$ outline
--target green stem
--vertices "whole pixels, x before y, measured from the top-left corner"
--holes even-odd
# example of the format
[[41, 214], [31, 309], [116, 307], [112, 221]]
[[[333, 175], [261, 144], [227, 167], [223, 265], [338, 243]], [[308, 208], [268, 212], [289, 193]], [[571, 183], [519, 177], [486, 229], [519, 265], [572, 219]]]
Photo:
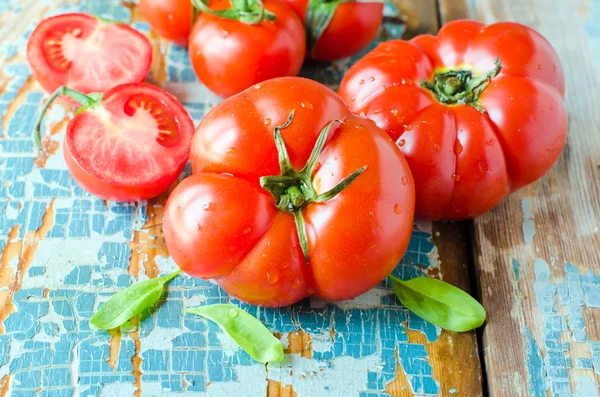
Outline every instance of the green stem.
[[307, 237], [305, 221], [304, 220], [301, 208], [293, 212], [300, 244], [305, 260], [307, 267], [309, 264], [308, 239]]
[[35, 122], [32, 134], [32, 138], [35, 146], [39, 152], [43, 150], [42, 144], [41, 125], [46, 112], [49, 107], [57, 97], [65, 95], [69, 97], [86, 107], [92, 105], [95, 101], [94, 99], [84, 94], [64, 86], [62, 86], [55, 91], [48, 99], [43, 106]]
[[232, 1], [232, 8], [219, 10], [212, 10], [204, 0], [192, 0], [193, 7], [201, 11], [222, 19], [236, 20], [248, 24], [259, 24], [266, 20], [270, 22], [273, 22], [277, 19], [275, 14], [265, 9], [261, 0], [250, 0]]

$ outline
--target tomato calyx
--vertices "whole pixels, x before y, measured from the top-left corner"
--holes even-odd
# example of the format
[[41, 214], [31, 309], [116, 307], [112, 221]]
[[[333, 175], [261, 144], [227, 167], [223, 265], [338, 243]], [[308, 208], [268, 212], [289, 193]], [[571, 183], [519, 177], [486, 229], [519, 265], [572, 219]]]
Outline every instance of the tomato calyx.
[[452, 70], [439, 72], [434, 76], [433, 81], [422, 81], [421, 86], [432, 92], [440, 103], [447, 105], [460, 104], [466, 104], [473, 107], [482, 113], [486, 113], [479, 101], [480, 96], [490, 83], [492, 78], [497, 76], [500, 72], [502, 68], [499, 58], [495, 59], [495, 68], [479, 76], [475, 76], [472, 70]]
[[202, 12], [204, 12], [219, 18], [225, 19], [236, 20], [248, 24], [259, 24], [266, 20], [272, 22], [276, 21], [276, 15], [273, 13], [265, 9], [261, 0], [231, 0], [232, 8], [219, 10], [211, 10], [207, 4], [208, 0], [192, 0], [193, 7]]
[[338, 6], [344, 3], [384, 3], [384, 0], [309, 0], [306, 10], [305, 27], [307, 38], [307, 46], [310, 56], [314, 58], [314, 52], [319, 39], [331, 22]]
[[49, 106], [60, 96], [67, 96], [82, 105], [75, 113], [75, 116], [87, 110], [100, 104], [103, 94], [99, 93], [91, 93], [87, 95], [75, 90], [69, 88], [65, 86], [62, 86], [57, 89], [48, 99], [42, 108], [34, 125], [32, 133], [32, 138], [35, 146], [38, 151], [43, 151], [41, 131], [41, 124]]
[[324, 149], [330, 130], [334, 123], [341, 123], [341, 120], [334, 120], [327, 124], [321, 131], [310, 156], [302, 170], [298, 171], [293, 168], [281, 132], [291, 124], [295, 112], [292, 111], [284, 125], [274, 128], [274, 137], [277, 149], [281, 175], [265, 176], [260, 178], [261, 187], [271, 193], [276, 201], [276, 206], [280, 211], [292, 213], [294, 216], [300, 243], [307, 265], [309, 264], [308, 247], [308, 241], [305, 224], [302, 214], [303, 208], [309, 203], [320, 203], [328, 201], [335, 197], [347, 187], [361, 174], [367, 169], [365, 165], [338, 183], [335, 187], [321, 194], [317, 194], [312, 183], [313, 174], [318, 160]]

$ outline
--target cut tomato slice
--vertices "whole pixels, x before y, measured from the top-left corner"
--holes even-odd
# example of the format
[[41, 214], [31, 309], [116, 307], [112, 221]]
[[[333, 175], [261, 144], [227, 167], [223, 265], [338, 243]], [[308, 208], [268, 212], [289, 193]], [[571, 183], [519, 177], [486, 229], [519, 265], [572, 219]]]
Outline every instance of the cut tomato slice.
[[100, 197], [117, 201], [131, 201], [147, 199], [156, 196], [166, 190], [175, 180], [181, 172], [188, 158], [194, 126], [189, 114], [177, 100], [166, 92], [156, 87], [142, 83], [136, 83], [119, 86], [105, 94], [101, 101], [75, 117], [68, 125], [64, 145], [64, 154], [68, 167], [76, 181], [89, 192]]
[[72, 13], [53, 16], [42, 20], [29, 37], [27, 48], [27, 59], [36, 79], [46, 91], [52, 92], [61, 86], [67, 86], [82, 93], [105, 92], [121, 84], [142, 82], [147, 76], [152, 61], [152, 46], [146, 37], [126, 24], [106, 22], [84, 13]]

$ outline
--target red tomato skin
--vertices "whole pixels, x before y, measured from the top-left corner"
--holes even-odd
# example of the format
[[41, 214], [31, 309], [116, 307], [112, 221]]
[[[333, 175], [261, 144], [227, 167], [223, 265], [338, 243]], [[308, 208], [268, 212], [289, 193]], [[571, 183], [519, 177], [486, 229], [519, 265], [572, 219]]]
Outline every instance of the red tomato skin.
[[[297, 75], [302, 65], [306, 46], [303, 24], [292, 9], [276, 0], [267, 0], [263, 2], [265, 9], [277, 14], [274, 22], [265, 21], [254, 25], [220, 18], [204, 13], [199, 16], [191, 32], [189, 46], [190, 61], [199, 80], [214, 93], [225, 98], [238, 93], [258, 83], [272, 78]], [[231, 8], [230, 0], [218, 0], [211, 4], [211, 9], [217, 10]]]
[[173, 42], [181, 46], [187, 46], [192, 26], [192, 6], [191, 1], [181, 0], [139, 0], [138, 8], [153, 30], [157, 32], [160, 36]]
[[[446, 220], [473, 218], [492, 209], [511, 192], [529, 184], [543, 176], [557, 160], [566, 143], [567, 117], [563, 99], [565, 87], [563, 71], [556, 53], [545, 39], [532, 29], [516, 23], [500, 23], [487, 26], [476, 21], [456, 21], [445, 25], [436, 36], [426, 35], [418, 36], [410, 41], [394, 40], [381, 44], [351, 67], [342, 82], [339, 92], [354, 112], [371, 119], [394, 139], [406, 157], [416, 181], [416, 217], [425, 219]], [[500, 59], [502, 69], [478, 99], [487, 113], [482, 114], [467, 104], [447, 105], [438, 102], [434, 94], [419, 85], [424, 81], [431, 81], [438, 70], [469, 68], [481, 74], [493, 69], [496, 57]]]
[[[47, 92], [52, 92], [64, 85], [86, 94], [94, 92], [105, 92], [119, 85], [129, 83], [136, 83], [144, 81], [149, 71], [152, 60], [152, 46], [146, 37], [141, 33], [125, 24], [116, 24], [108, 25], [112, 29], [116, 29], [121, 34], [130, 39], [129, 41], [137, 43], [136, 48], [140, 52], [128, 60], [133, 62], [127, 67], [132, 73], [126, 77], [102, 80], [98, 82], [85, 75], [86, 65], [80, 65], [77, 72], [62, 72], [54, 69], [44, 54], [43, 46], [48, 35], [55, 30], [65, 27], [79, 28], [82, 32], [81, 38], [86, 38], [103, 24], [93, 16], [83, 13], [71, 13], [48, 17], [39, 23], [29, 37], [27, 45], [27, 60], [32, 70], [33, 76]], [[67, 103], [74, 104], [76, 102], [67, 100]], [[73, 69], [73, 65], [68, 67], [69, 71]], [[85, 62], [85, 58], [80, 58]]]
[[[157, 196], [169, 188], [181, 173], [187, 161], [194, 125], [188, 113], [176, 99], [158, 88], [148, 84], [138, 83], [115, 87], [104, 95], [102, 109], [98, 111], [90, 109], [76, 116], [68, 123], [63, 146], [63, 154], [68, 168], [75, 181], [86, 191], [98, 197], [119, 202], [130, 202], [149, 199]], [[107, 166], [101, 170], [89, 167], [90, 158], [100, 157], [102, 152], [92, 142], [90, 146], [77, 142], [83, 137], [95, 132], [97, 126], [101, 125], [96, 117], [96, 113], [101, 113], [100, 121], [123, 111], [123, 103], [134, 93], [145, 93], [159, 98], [161, 102], [168, 105], [177, 121], [179, 138], [180, 142], [174, 147], [165, 150], [161, 155], [169, 161], [161, 164], [157, 173], [149, 177], [145, 177], [143, 166], [138, 169], [134, 168], [127, 170], [117, 165], [110, 159], [111, 155], [104, 155], [107, 159]], [[121, 175], [126, 173], [133, 177], [136, 181], [132, 183], [123, 181]], [[113, 126], [115, 130], [119, 126]], [[116, 155], [111, 158], [116, 159]]]
[[[352, 2], [339, 4], [333, 18], [317, 42], [314, 51], [314, 57], [308, 53], [307, 57], [322, 61], [333, 61], [349, 57], [359, 52], [368, 46], [377, 35], [383, 20], [384, 3], [367, 3]], [[304, 21], [309, 0], [280, 0], [290, 5]]]
[[[252, 304], [270, 307], [290, 305], [308, 296], [337, 300], [354, 298], [380, 283], [396, 266], [404, 253], [410, 239], [414, 214], [414, 183], [407, 162], [394, 142], [371, 121], [352, 115], [339, 96], [321, 84], [307, 79], [290, 77], [269, 80], [224, 101], [211, 110], [201, 122], [193, 139], [190, 158], [194, 175], [183, 182], [169, 199], [164, 219], [165, 242], [176, 263], [190, 274], [206, 278], [213, 277], [229, 294]], [[313, 179], [313, 185], [317, 193], [325, 192], [362, 166], [367, 166], [366, 170], [340, 194], [328, 202], [308, 204], [303, 211], [309, 243], [309, 262], [307, 266], [300, 246], [293, 215], [276, 209], [274, 200], [259, 184], [259, 177], [279, 174], [278, 158], [273, 138], [273, 128], [284, 123], [293, 109], [295, 113], [291, 125], [281, 131], [293, 166], [298, 169], [303, 167], [322, 128], [334, 119], [343, 120], [333, 125]], [[200, 202], [217, 202], [215, 209], [227, 206], [231, 211], [226, 218], [217, 210], [210, 212], [202, 211]], [[201, 238], [201, 233], [211, 234], [211, 229], [205, 228], [199, 233], [193, 230], [196, 223], [208, 222], [215, 230], [215, 236]], [[244, 188], [225, 188], [215, 181], [218, 176]], [[199, 197], [195, 203], [184, 201], [184, 197]], [[198, 213], [202, 213], [203, 221], [197, 222]], [[232, 243], [236, 249], [228, 251]]]

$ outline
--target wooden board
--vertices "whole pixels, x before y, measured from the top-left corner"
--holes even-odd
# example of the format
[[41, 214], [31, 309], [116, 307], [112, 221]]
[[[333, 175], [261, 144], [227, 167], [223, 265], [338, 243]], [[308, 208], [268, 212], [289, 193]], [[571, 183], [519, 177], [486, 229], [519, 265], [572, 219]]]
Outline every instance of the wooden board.
[[538, 183], [512, 195], [493, 211], [475, 220], [474, 225], [475, 257], [484, 304], [489, 315], [483, 336], [483, 349], [490, 397], [535, 396], [577, 396], [594, 397], [600, 395], [600, 259], [600, 90], [600, 0], [489, 0], [467, 1], [443, 0], [440, 8], [443, 21], [470, 16], [489, 23], [500, 20], [514, 20], [531, 26], [544, 35], [559, 53], [566, 75], [567, 87], [566, 102], [570, 120], [567, 148], [551, 172]]
[[[397, 303], [388, 284], [383, 284], [359, 299], [334, 305], [313, 301], [278, 310], [262, 310], [233, 301], [260, 317], [286, 344], [286, 362], [267, 366], [254, 363], [213, 326], [182, 314], [183, 306], [230, 301], [226, 294], [214, 285], [182, 276], [171, 283], [165, 303], [153, 315], [110, 333], [90, 331], [86, 323], [99, 302], [130, 283], [170, 272], [175, 268], [162, 239], [161, 216], [167, 194], [143, 204], [121, 205], [93, 198], [77, 186], [67, 172], [59, 150], [68, 114], [57, 105], [46, 123], [48, 156], [36, 156], [29, 135], [34, 116], [44, 98], [40, 87], [31, 76], [24, 57], [26, 34], [43, 15], [81, 10], [128, 22], [148, 36], [154, 46], [154, 60], [148, 81], [165, 87], [183, 101], [196, 122], [219, 100], [195, 81], [185, 49], [173, 46], [150, 31], [133, 3], [119, 0], [0, 1], [0, 149], [0, 251], [0, 396], [44, 395], [42, 389], [54, 395], [181, 396], [224, 397], [337, 397], [482, 396], [481, 371], [475, 332], [458, 334], [442, 331], [411, 314]], [[467, 224], [419, 224], [406, 256], [395, 273], [402, 278], [426, 272], [469, 290], [469, 242]], [[439, 28], [435, 1], [400, 0], [400, 6], [407, 16], [407, 37]], [[312, 65], [301, 72], [335, 87], [350, 61], [327, 67]], [[405, 29], [391, 18], [384, 37], [392, 37]]]

